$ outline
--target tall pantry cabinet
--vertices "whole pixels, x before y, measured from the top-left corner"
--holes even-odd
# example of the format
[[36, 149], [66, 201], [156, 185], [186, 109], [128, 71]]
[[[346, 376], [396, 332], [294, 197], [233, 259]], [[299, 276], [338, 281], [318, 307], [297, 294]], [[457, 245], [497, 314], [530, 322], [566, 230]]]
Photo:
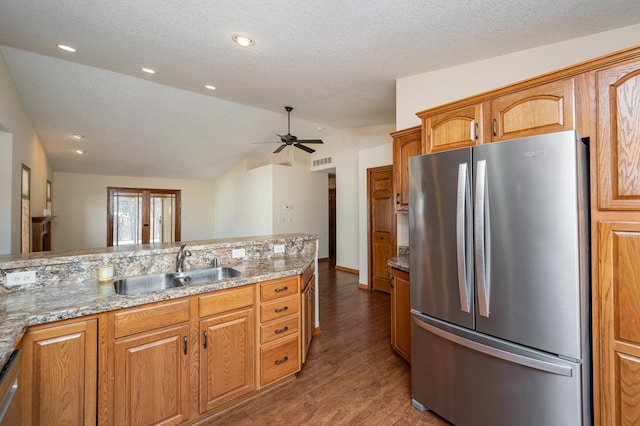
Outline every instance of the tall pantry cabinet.
[[595, 153], [597, 181], [592, 197], [592, 220], [593, 226], [592, 247], [596, 254], [593, 269], [594, 290], [593, 294], [594, 390], [595, 422], [604, 425], [623, 425], [640, 424], [640, 59], [638, 58], [596, 70], [594, 78], [597, 115], [597, 149]]

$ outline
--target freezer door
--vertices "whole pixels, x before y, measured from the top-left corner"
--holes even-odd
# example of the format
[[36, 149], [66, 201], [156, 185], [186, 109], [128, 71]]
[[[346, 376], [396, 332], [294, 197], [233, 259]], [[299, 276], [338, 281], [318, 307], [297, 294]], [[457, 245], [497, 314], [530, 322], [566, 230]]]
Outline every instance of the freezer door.
[[[588, 282], [581, 272], [580, 246], [589, 243], [581, 240], [587, 232], [588, 222], [583, 217], [588, 208], [579, 204], [581, 198], [578, 178], [587, 174], [578, 172], [578, 168], [587, 166], [579, 163], [577, 150], [584, 150], [584, 146], [576, 140], [576, 132], [561, 132], [553, 134], [496, 143], [475, 147], [473, 153], [475, 188], [474, 212], [477, 306], [476, 329], [481, 332], [527, 346], [574, 359], [582, 359], [581, 343], [585, 336], [581, 321], [581, 295], [588, 290]], [[588, 310], [588, 302], [582, 308]]]
[[465, 148], [445, 152], [409, 158], [409, 231], [411, 280], [410, 299], [412, 308], [420, 312], [463, 326], [472, 328], [474, 324], [473, 253], [471, 210], [471, 148]]
[[451, 326], [412, 314], [412, 358], [411, 379], [413, 406], [422, 410], [429, 409], [458, 426], [493, 426], [500, 425], [539, 426], [575, 426], [591, 424], [591, 409], [588, 373], [584, 371], [581, 363], [568, 361], [481, 335], [473, 331]]

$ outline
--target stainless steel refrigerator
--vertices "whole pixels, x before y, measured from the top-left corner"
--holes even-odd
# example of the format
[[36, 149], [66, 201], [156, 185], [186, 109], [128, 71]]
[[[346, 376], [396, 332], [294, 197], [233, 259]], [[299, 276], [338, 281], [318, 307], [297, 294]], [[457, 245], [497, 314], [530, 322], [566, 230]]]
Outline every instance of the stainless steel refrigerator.
[[414, 157], [409, 159], [409, 214], [412, 388], [413, 407], [423, 410], [429, 409], [457, 425], [575, 425], [591, 423], [589, 228], [587, 149], [574, 130], [506, 141]]

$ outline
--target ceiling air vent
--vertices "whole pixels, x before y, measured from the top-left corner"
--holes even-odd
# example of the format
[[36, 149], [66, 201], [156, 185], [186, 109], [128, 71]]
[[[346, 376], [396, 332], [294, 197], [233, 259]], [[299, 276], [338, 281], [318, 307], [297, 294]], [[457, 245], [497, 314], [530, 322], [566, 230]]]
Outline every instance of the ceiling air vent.
[[321, 159], [313, 160], [313, 167], [315, 167], [330, 164], [332, 163], [332, 157], [327, 157]]

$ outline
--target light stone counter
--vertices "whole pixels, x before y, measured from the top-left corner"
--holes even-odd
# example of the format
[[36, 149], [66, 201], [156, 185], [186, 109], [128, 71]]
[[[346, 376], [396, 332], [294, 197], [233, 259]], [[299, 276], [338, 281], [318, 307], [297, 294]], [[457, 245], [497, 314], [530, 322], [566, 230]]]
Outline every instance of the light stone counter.
[[[0, 297], [0, 367], [6, 362], [28, 326], [85, 316], [150, 303], [214, 291], [303, 273], [316, 257], [317, 235], [293, 234], [239, 239], [190, 242], [187, 247], [193, 254], [185, 264], [185, 270], [207, 268], [209, 259], [218, 258], [221, 266], [231, 266], [242, 272], [241, 276], [206, 284], [182, 287], [132, 296], [117, 295], [112, 283], [99, 284], [97, 280], [97, 267], [104, 256], [108, 256], [115, 265], [116, 277], [171, 272], [175, 266], [175, 256], [179, 244], [141, 246], [127, 250], [119, 249], [100, 252], [53, 254], [49, 256], [16, 257], [0, 256], [1, 285], [5, 283], [7, 272], [35, 269], [40, 278], [36, 284], [16, 290], [4, 287]], [[230, 250], [244, 247], [246, 254], [243, 260], [232, 259]], [[273, 254], [273, 244], [285, 244], [285, 254]]]

